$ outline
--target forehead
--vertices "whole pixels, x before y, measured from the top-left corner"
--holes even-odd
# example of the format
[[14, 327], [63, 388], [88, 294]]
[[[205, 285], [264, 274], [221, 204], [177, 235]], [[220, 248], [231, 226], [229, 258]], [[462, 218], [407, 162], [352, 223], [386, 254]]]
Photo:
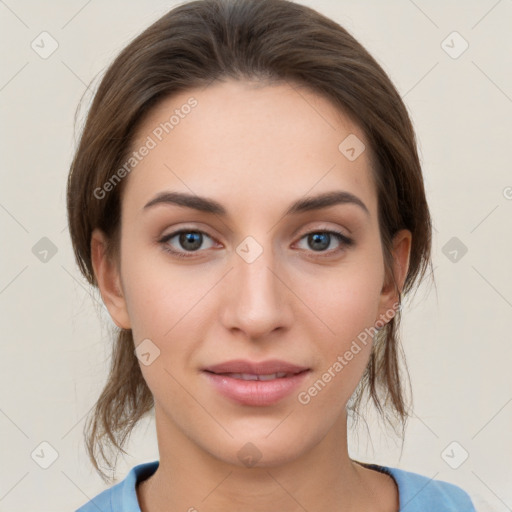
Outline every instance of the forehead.
[[369, 148], [361, 128], [327, 99], [305, 88], [286, 83], [267, 85], [261, 83], [229, 80], [201, 89], [191, 89], [164, 99], [154, 107], [138, 128], [132, 143], [132, 150], [136, 151], [145, 146], [149, 148], [130, 173], [124, 196], [139, 208], [156, 193], [165, 190], [176, 190], [228, 200], [238, 199], [242, 208], [249, 199], [266, 203], [290, 201], [304, 195], [342, 189], [351, 192], [363, 200], [373, 214], [376, 207], [376, 193], [371, 175]]

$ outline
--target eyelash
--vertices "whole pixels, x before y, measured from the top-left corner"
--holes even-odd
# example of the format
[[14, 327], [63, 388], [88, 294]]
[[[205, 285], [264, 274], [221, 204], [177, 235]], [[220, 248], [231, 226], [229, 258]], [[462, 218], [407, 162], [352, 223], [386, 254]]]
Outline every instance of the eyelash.
[[[168, 253], [179, 258], [192, 258], [201, 250], [185, 252], [177, 251], [170, 248], [168, 241], [178, 235], [184, 233], [197, 233], [205, 235], [213, 240], [213, 238], [203, 231], [195, 229], [189, 229], [185, 228], [166, 235], [157, 242], [161, 244], [163, 250]], [[316, 230], [304, 234], [300, 239], [301, 240], [310, 235], [315, 234], [329, 234], [334, 236], [340, 243], [340, 247], [330, 251], [310, 251], [313, 252], [317, 252], [318, 257], [323, 257], [322, 253], [330, 256], [354, 245], [354, 240], [348, 237], [342, 233], [334, 230]]]

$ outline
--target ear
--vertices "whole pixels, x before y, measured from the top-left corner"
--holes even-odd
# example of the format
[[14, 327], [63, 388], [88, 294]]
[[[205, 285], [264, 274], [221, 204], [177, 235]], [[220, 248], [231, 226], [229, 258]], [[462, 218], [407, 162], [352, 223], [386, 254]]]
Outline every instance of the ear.
[[104, 233], [100, 229], [95, 229], [92, 234], [91, 239], [91, 255], [92, 263], [96, 279], [103, 301], [109, 312], [111, 317], [116, 325], [123, 329], [130, 329], [131, 327], [121, 283], [120, 274], [118, 264], [107, 255], [107, 239]]
[[412, 235], [410, 231], [406, 229], [402, 229], [396, 233], [393, 239], [392, 256], [393, 254], [393, 271], [394, 277], [390, 275], [386, 275], [386, 279], [381, 291], [380, 305], [379, 310], [381, 320], [386, 323], [391, 319], [390, 310], [397, 310], [394, 306], [399, 300], [409, 268], [410, 254], [412, 242]]

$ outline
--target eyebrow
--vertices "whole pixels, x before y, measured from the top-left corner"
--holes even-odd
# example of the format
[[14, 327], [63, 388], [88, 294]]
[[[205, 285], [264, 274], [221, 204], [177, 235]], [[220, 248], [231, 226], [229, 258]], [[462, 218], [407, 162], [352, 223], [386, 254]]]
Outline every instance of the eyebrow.
[[[295, 214], [325, 208], [339, 204], [353, 204], [359, 206], [367, 215], [371, 215], [368, 209], [361, 199], [349, 192], [345, 191], [332, 191], [309, 197], [302, 198], [291, 204], [285, 213], [285, 215]], [[163, 204], [176, 205], [222, 216], [226, 216], [228, 211], [218, 202], [212, 199], [181, 192], [173, 192], [165, 191], [158, 194], [145, 205], [143, 209], [146, 210], [154, 206]]]

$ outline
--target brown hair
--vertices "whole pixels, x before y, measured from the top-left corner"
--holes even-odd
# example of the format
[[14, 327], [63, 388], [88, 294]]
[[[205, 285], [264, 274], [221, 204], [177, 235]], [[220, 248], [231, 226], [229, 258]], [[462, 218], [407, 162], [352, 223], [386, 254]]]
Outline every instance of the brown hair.
[[[402, 227], [413, 232], [410, 265], [402, 293], [407, 294], [431, 266], [431, 222], [413, 128], [405, 106], [386, 73], [366, 50], [341, 26], [310, 8], [285, 0], [199, 0], [183, 4], [165, 14], [126, 46], [106, 71], [90, 107], [68, 178], [67, 203], [70, 233], [78, 266], [89, 282], [97, 287], [91, 260], [91, 236], [93, 229], [100, 228], [111, 241], [109, 253], [117, 256], [123, 180], [100, 200], [93, 192], [103, 186], [125, 162], [136, 130], [144, 116], [161, 100], [173, 94], [226, 78], [286, 81], [305, 86], [328, 99], [342, 111], [350, 114], [362, 128], [370, 145], [373, 158], [372, 172], [378, 192], [379, 226], [386, 269], [392, 278], [392, 237]], [[115, 463], [104, 449], [109, 448], [117, 456], [136, 423], [153, 408], [153, 397], [143, 378], [135, 353], [131, 330], [118, 329], [113, 349], [111, 367], [106, 384], [84, 429], [88, 453], [96, 470], [107, 481], [98, 464], [100, 456], [110, 470], [115, 470]], [[381, 415], [393, 426], [393, 418], [401, 421], [403, 434], [408, 414], [399, 365], [400, 343], [398, 336], [399, 312], [376, 334], [370, 359], [349, 408], [356, 413], [366, 390]]]

